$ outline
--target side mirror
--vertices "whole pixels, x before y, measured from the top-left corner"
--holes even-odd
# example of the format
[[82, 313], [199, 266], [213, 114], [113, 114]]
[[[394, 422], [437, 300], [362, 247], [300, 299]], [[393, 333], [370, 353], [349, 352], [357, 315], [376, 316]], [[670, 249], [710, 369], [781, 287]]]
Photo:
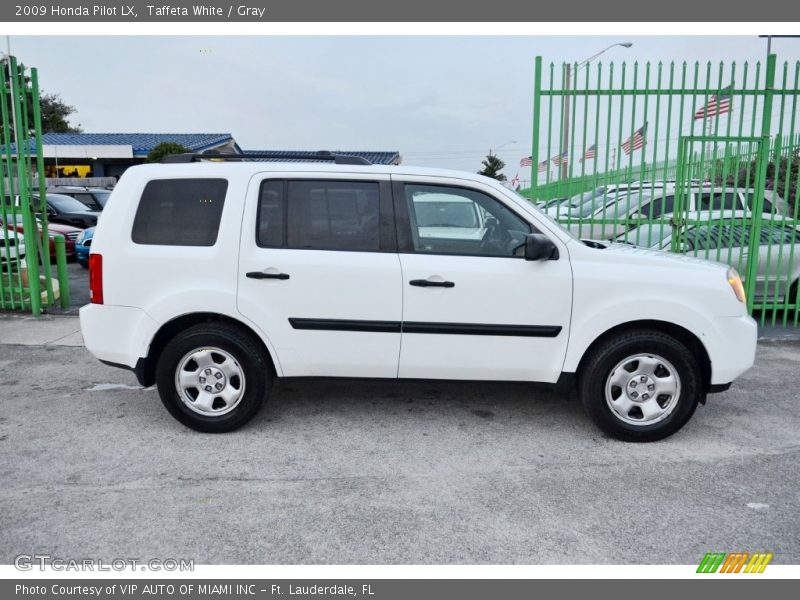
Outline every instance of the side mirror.
[[542, 234], [528, 234], [525, 238], [525, 249], [524, 258], [528, 261], [551, 260], [556, 260], [560, 257], [556, 246], [549, 238]]

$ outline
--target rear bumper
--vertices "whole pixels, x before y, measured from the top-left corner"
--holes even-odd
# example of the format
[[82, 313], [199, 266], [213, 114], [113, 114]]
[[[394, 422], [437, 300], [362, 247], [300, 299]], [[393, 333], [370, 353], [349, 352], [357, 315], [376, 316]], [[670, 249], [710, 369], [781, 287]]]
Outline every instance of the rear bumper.
[[707, 335], [705, 339], [711, 362], [711, 381], [712, 391], [719, 391], [714, 389], [729, 384], [748, 370], [754, 365], [757, 341], [757, 324], [750, 316], [744, 315], [739, 317], [724, 317], [714, 320], [714, 331]]
[[80, 308], [80, 323], [85, 346], [95, 357], [104, 362], [131, 369], [135, 368], [139, 359], [146, 354], [153, 333], [157, 327], [157, 323], [141, 309], [130, 307], [89, 304]]

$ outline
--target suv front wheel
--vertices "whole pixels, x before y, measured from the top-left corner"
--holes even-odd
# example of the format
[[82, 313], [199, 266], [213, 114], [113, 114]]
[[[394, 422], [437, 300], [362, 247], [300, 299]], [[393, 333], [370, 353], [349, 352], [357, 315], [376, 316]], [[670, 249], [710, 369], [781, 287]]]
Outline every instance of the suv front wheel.
[[596, 347], [588, 357], [579, 378], [579, 395], [586, 411], [598, 427], [615, 438], [633, 442], [647, 442], [662, 439], [676, 432], [688, 422], [704, 394], [701, 374], [696, 357], [682, 342], [667, 334], [652, 330], [634, 330], [619, 334]]
[[228, 432], [241, 427], [255, 416], [262, 405], [271, 383], [271, 370], [263, 350], [253, 337], [232, 326], [220, 323], [209, 323], [194, 326], [175, 336], [162, 351], [156, 370], [156, 381], [160, 397], [167, 410], [180, 422], [195, 430], [212, 433]]

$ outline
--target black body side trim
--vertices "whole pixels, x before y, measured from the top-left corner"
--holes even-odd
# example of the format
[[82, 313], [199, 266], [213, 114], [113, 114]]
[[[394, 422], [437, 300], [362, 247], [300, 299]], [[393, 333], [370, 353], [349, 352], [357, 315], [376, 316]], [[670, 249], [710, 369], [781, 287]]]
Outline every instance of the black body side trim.
[[514, 336], [529, 337], [556, 337], [560, 332], [562, 328], [558, 326], [528, 325], [486, 324], [442, 323], [412, 322], [402, 322], [402, 333], [448, 334], [454, 335]]
[[296, 318], [288, 318], [293, 329], [304, 330], [341, 331], [370, 332], [381, 332], [400, 333], [401, 329], [400, 322], [390, 321], [343, 320], [337, 319], [318, 319]]
[[289, 322], [294, 329], [307, 330], [403, 333], [466, 335], [503, 336], [536, 337], [555, 337], [561, 332], [562, 326], [491, 324], [438, 323], [416, 322], [378, 321], [354, 320], [290, 318]]

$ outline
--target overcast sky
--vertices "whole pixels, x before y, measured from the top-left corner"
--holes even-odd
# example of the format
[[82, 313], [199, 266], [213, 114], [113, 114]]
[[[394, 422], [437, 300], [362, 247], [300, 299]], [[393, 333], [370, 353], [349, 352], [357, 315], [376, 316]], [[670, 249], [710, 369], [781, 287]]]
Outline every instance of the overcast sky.
[[[367, 37], [347, 36], [313, 37], [195, 37], [117, 36], [21, 37], [11, 37], [12, 52], [28, 66], [38, 67], [42, 89], [58, 93], [79, 111], [71, 119], [88, 132], [230, 132], [244, 149], [335, 149], [400, 151], [405, 163], [476, 171], [488, 150], [515, 139], [500, 150], [509, 178], [517, 171], [520, 158], [530, 154], [533, 57], [540, 54], [547, 61], [581, 61], [615, 42], [633, 41], [633, 48], [614, 47], [601, 60], [628, 61], [762, 61], [766, 53], [766, 40], [755, 37], [678, 37], [674, 36], [554, 37]], [[776, 39], [772, 45], [780, 60], [800, 60], [800, 39]]]

